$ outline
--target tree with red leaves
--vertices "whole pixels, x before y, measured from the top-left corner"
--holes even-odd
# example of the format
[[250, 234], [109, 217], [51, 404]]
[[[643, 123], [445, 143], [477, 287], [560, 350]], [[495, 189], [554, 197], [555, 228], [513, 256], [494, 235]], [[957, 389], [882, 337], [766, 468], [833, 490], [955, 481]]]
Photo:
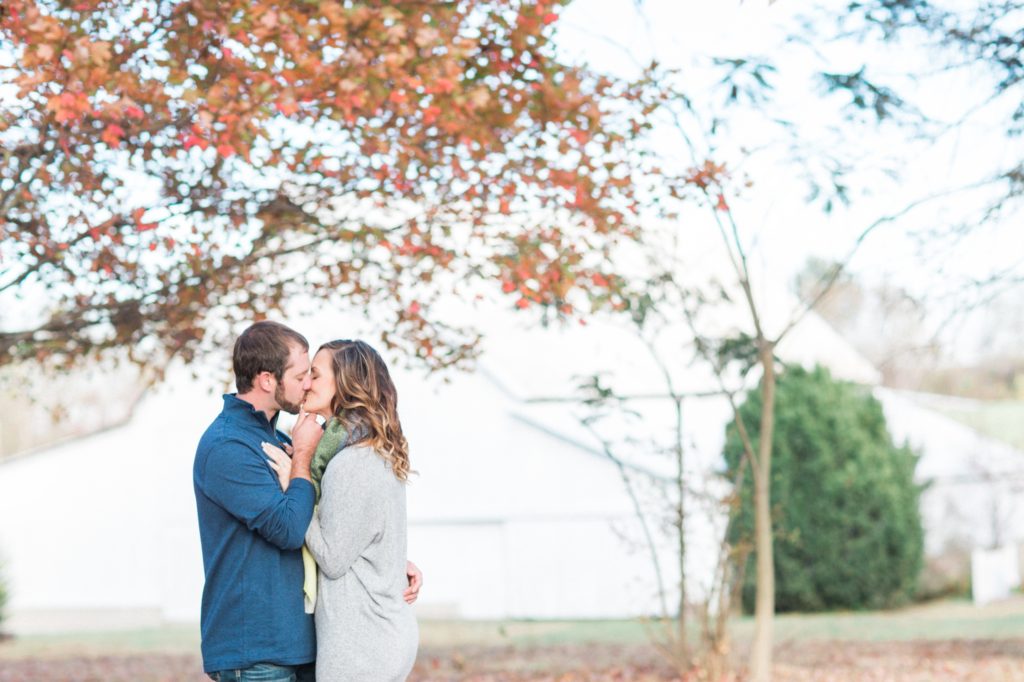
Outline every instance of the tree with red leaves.
[[33, 300], [31, 313], [0, 320], [0, 365], [31, 358], [62, 367], [118, 349], [136, 361], [161, 365], [172, 357], [192, 358], [212, 329], [281, 312], [298, 296], [369, 311], [390, 331], [383, 340], [436, 368], [454, 365], [473, 354], [475, 334], [435, 319], [430, 305], [443, 295], [474, 295], [491, 287], [514, 308], [543, 307], [563, 316], [585, 314], [596, 305], [621, 305], [607, 258], [616, 241], [636, 234], [633, 138], [645, 128], [640, 112], [616, 104], [637, 99], [633, 88], [559, 61], [550, 42], [562, 5], [552, 0], [397, 2], [186, 0], [5, 0], [0, 20], [1, 102], [0, 216], [0, 296]]

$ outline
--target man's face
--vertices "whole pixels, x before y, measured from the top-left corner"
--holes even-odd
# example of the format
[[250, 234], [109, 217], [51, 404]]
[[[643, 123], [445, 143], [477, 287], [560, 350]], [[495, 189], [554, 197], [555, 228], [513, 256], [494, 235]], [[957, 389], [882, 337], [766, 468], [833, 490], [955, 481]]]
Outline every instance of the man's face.
[[299, 413], [305, 392], [310, 388], [310, 365], [308, 350], [296, 344], [290, 344], [289, 359], [282, 378], [277, 384], [275, 391], [275, 400], [281, 410], [293, 414]]

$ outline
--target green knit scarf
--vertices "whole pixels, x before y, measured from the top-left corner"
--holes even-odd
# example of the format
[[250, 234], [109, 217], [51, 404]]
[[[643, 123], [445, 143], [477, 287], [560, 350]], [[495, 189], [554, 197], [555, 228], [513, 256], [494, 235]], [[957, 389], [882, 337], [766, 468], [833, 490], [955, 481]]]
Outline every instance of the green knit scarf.
[[328, 465], [335, 455], [347, 444], [349, 432], [338, 417], [331, 417], [325, 424], [324, 433], [320, 440], [310, 465], [311, 479], [315, 489], [315, 501], [319, 502], [321, 495], [321, 481]]

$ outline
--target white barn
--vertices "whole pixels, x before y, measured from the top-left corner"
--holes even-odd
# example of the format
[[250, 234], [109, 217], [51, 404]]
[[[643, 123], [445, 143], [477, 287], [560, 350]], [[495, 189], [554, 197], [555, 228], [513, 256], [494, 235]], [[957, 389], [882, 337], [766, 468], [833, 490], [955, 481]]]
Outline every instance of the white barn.
[[[604, 370], [620, 392], [654, 396], [665, 393], [663, 378], [637, 339], [624, 329], [598, 322], [582, 327], [522, 330], [513, 315], [482, 320], [487, 340], [479, 372], [449, 376], [447, 382], [408, 370], [394, 370], [403, 424], [411, 444], [415, 477], [409, 488], [409, 557], [420, 565], [427, 577], [418, 607], [421, 617], [504, 618], [624, 618], [657, 611], [651, 560], [642, 547], [630, 546], [636, 535], [636, 517], [617, 470], [579, 420], [579, 408], [558, 399], [571, 396], [581, 377]], [[198, 620], [202, 570], [191, 478], [192, 459], [197, 438], [220, 408], [220, 394], [178, 367], [163, 385], [143, 396], [125, 424], [0, 463], [0, 552], [11, 591], [7, 629], [19, 633], [89, 628], [133, 627]], [[969, 468], [978, 454], [973, 434], [896, 392], [879, 390], [895, 435], [924, 449], [920, 476], [942, 476]], [[813, 314], [804, 320], [779, 352], [786, 361], [828, 366], [836, 376], [873, 385], [878, 374]], [[933, 486], [924, 503], [929, 551], [939, 551], [950, 533], [976, 533], [978, 543], [987, 543], [977, 505], [952, 478], [949, 486]], [[689, 472], [696, 477], [716, 466], [729, 413], [722, 398], [693, 398], [683, 402]], [[655, 398], [637, 403], [644, 420], [610, 428], [652, 432], [672, 428], [670, 402]], [[693, 521], [691, 567], [697, 575], [715, 537], [714, 520]], [[295, 322], [316, 346], [347, 327], [339, 318]], [[689, 391], [709, 388], [708, 377], [679, 360], [676, 383]], [[668, 471], [663, 457], [631, 455], [629, 465], [659, 477]], [[1023, 508], [1004, 524], [1003, 539], [1024, 540]], [[1000, 465], [1024, 472], [1024, 456], [1000, 445]], [[661, 564], [671, 582], [673, 559], [664, 553]], [[957, 504], [958, 526], [947, 523], [950, 504]], [[987, 488], [969, 492], [984, 497]]]

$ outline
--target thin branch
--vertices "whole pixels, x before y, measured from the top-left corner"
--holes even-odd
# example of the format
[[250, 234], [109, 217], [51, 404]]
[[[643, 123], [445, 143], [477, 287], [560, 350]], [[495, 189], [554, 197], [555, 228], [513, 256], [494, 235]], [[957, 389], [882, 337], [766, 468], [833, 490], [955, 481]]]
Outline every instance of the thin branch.
[[881, 226], [898, 220], [915, 209], [930, 202], [962, 192], [981, 188], [991, 183], [991, 180], [984, 180], [957, 188], [927, 195], [914, 201], [895, 213], [880, 217], [867, 226], [858, 236], [844, 258], [833, 267], [830, 272], [821, 282], [821, 287], [812, 301], [792, 316], [790, 321], [771, 343], [777, 346], [787, 334], [808, 314], [821, 302], [847, 267], [868, 236]]
[[667, 600], [664, 582], [657, 554], [657, 549], [638, 495], [635, 489], [625, 463], [612, 452], [609, 442], [600, 436], [589, 421], [580, 418], [579, 423], [600, 443], [603, 454], [614, 464], [617, 469], [626, 489], [641, 527], [651, 555], [652, 564], [656, 575], [660, 604], [663, 618], [668, 619], [668, 613]]

